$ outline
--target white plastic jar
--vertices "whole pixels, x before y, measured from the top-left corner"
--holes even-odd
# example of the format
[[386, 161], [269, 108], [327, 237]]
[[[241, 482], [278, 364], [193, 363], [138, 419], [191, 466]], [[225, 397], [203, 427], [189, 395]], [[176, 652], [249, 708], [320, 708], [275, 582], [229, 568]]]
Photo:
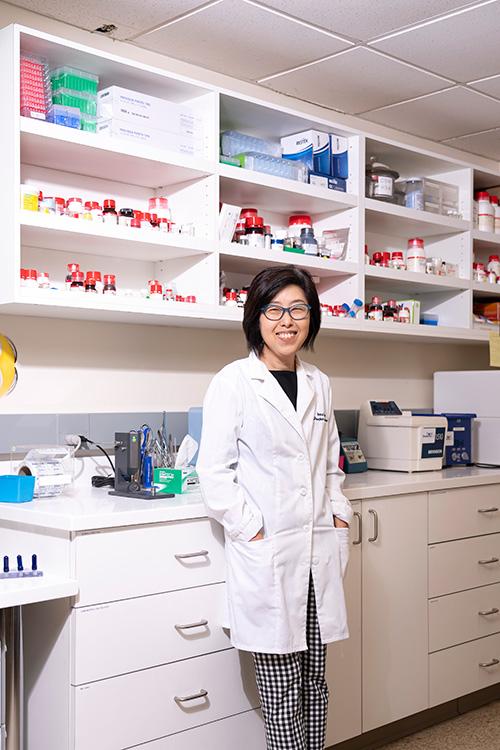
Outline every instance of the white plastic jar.
[[426, 273], [426, 260], [424, 240], [420, 238], [413, 238], [408, 240], [407, 261], [406, 265], [408, 271], [422, 273]]
[[494, 231], [496, 234], [500, 234], [500, 202], [497, 196], [491, 195], [490, 199], [494, 212]]
[[492, 233], [495, 229], [495, 214], [494, 207], [490, 200], [489, 192], [483, 191], [477, 194], [478, 210], [478, 230]]

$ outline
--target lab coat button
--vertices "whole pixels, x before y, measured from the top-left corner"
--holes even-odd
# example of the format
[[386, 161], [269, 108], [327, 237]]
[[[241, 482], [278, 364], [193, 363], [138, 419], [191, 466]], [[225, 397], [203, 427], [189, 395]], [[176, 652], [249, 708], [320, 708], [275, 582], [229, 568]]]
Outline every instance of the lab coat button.
[[304, 524], [303, 528], [305, 532], [306, 531], [309, 531], [309, 524]]
[[301, 488], [300, 493], [303, 497], [304, 496], [307, 494], [307, 489], [303, 487], [304, 488]]
[[313, 557], [311, 563], [312, 561], [312, 565], [314, 566], [318, 565], [319, 561], [320, 560], [316, 557]]
[[304, 460], [304, 455], [302, 454], [298, 454], [297, 458], [300, 462]]

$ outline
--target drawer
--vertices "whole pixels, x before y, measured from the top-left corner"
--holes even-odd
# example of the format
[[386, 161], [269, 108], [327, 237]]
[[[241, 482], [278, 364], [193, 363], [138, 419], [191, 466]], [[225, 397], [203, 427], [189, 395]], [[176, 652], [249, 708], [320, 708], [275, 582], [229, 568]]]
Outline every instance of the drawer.
[[500, 635], [493, 635], [484, 638], [431, 654], [429, 658], [430, 674], [430, 706], [434, 706], [500, 682]]
[[429, 598], [433, 598], [458, 591], [498, 582], [500, 581], [500, 534], [493, 534], [484, 536], [432, 545], [428, 547], [429, 563]]
[[83, 606], [221, 582], [225, 580], [223, 537], [222, 527], [206, 519], [131, 527], [80, 534], [75, 539], [76, 559], [76, 574], [80, 589], [76, 606]]
[[[251, 654], [230, 649], [224, 651], [72, 688], [74, 709], [75, 750], [113, 750], [130, 747], [240, 713], [259, 706]], [[196, 694], [201, 697], [187, 700]]]
[[497, 484], [439, 491], [429, 493], [429, 542], [433, 543], [470, 537], [484, 534], [500, 532], [500, 485]]
[[431, 652], [500, 632], [500, 583], [465, 591], [434, 599], [429, 600], [429, 651]]
[[76, 685], [229, 648], [230, 644], [227, 632], [222, 629], [223, 616], [225, 604], [225, 583], [196, 588], [75, 609], [72, 614], [74, 669], [71, 683]]
[[263, 721], [259, 710], [253, 710], [177, 734], [150, 742], [142, 746], [140, 750], [196, 750], [200, 749], [211, 750], [255, 750], [266, 750], [266, 745]]

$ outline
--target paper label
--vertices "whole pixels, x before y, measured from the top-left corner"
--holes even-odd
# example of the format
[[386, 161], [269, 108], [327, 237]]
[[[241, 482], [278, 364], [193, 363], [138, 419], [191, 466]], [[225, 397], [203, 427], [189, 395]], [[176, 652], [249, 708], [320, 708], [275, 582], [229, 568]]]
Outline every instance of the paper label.
[[491, 367], [500, 367], [500, 335], [496, 333], [489, 333], [489, 342], [490, 364]]
[[435, 428], [423, 428], [422, 433], [422, 443], [434, 443], [436, 439], [436, 432]]

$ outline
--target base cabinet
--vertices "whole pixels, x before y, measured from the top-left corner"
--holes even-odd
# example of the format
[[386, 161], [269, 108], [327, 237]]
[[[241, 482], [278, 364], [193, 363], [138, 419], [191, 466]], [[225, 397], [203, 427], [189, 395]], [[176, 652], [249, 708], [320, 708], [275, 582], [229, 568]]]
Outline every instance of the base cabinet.
[[362, 505], [363, 538], [362, 547], [362, 598], [363, 710], [362, 728], [365, 732], [426, 709], [428, 705], [428, 636], [427, 613], [427, 492], [363, 500]]
[[359, 735], [362, 731], [361, 714], [361, 548], [361, 502], [353, 502], [354, 517], [351, 528], [351, 545], [349, 562], [344, 583], [350, 638], [330, 644], [327, 651], [327, 678], [330, 694], [327, 729], [325, 746], [327, 747]]

